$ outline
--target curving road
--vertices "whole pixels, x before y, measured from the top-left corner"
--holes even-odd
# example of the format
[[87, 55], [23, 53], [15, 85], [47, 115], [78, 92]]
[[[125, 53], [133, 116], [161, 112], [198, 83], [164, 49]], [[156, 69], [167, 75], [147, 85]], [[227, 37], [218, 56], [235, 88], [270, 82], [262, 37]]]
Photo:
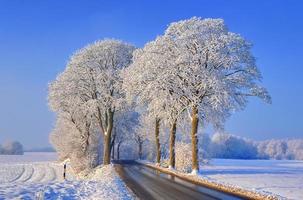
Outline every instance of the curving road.
[[176, 177], [162, 173], [158, 171], [139, 164], [133, 161], [116, 161], [116, 169], [121, 178], [122, 178], [130, 189], [136, 194], [139, 199], [148, 200], [188, 200], [186, 199], [195, 200], [207, 200], [222, 199], [227, 200], [242, 199], [237, 197], [217, 191], [200, 186], [194, 184], [180, 179]]

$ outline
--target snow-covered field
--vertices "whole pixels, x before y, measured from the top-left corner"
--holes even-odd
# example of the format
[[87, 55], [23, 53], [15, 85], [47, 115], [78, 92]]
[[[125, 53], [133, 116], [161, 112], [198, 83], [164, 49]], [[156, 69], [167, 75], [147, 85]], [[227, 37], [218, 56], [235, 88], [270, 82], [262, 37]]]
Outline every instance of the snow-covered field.
[[[119, 177], [112, 166], [103, 167], [97, 168], [95, 172], [86, 180], [77, 178], [73, 175], [72, 171], [68, 166], [67, 173], [67, 180], [63, 180], [63, 164], [55, 162], [56, 158], [56, 153], [27, 153], [22, 156], [0, 156], [0, 199], [43, 199], [75, 199], [133, 199], [134, 197]], [[286, 198], [299, 200], [303, 199], [303, 161], [271, 160], [240, 160], [212, 159], [209, 166], [201, 166], [201, 172], [203, 177], [207, 177], [211, 180], [238, 186], [251, 190], [262, 191], [279, 195]]]
[[98, 168], [91, 175], [88, 179], [84, 179], [76, 178], [69, 167], [67, 169], [67, 180], [63, 180], [63, 164], [55, 162], [56, 157], [56, 153], [27, 153], [22, 156], [0, 156], [0, 199], [80, 199], [134, 199], [128, 189], [116, 173], [112, 165]]
[[214, 159], [210, 162], [210, 166], [204, 166], [200, 169], [203, 176], [206, 176], [212, 180], [220, 182], [238, 186], [249, 189], [253, 189], [257, 191], [265, 191], [265, 192], [277, 194], [288, 199], [292, 199], [303, 200], [303, 161], [279, 160], [242, 160], [220, 159]]
[[57, 154], [54, 152], [25, 152], [24, 155], [0, 155], [0, 165], [5, 164], [12, 164], [17, 163], [15, 164], [28, 163], [36, 162], [51, 161], [56, 161], [57, 157]]

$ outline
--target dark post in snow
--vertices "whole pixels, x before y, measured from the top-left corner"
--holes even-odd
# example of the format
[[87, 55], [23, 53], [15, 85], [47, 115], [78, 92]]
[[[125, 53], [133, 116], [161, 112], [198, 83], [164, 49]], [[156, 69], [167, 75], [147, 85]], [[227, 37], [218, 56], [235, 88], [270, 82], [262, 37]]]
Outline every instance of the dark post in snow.
[[66, 162], [64, 165], [64, 170], [63, 175], [64, 181], [66, 178]]

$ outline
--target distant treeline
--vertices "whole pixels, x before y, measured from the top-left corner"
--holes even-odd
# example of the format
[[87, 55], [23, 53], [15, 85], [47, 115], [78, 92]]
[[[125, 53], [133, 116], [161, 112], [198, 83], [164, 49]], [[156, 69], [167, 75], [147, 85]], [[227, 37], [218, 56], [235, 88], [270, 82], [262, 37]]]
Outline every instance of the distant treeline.
[[303, 139], [275, 139], [263, 141], [255, 141], [251, 140], [241, 137], [229, 134], [216, 133], [212, 137], [207, 139], [208, 135], [203, 138], [210, 141], [207, 147], [206, 152], [208, 152], [210, 157], [217, 158], [247, 159], [288, 159], [303, 160]]
[[23, 146], [20, 142], [16, 141], [11, 141], [7, 142], [1, 145], [0, 143], [0, 154], [5, 155], [23, 155], [24, 151], [23, 150]]
[[55, 152], [55, 149], [51, 147], [40, 147], [42, 148], [37, 148], [25, 149], [25, 152]]

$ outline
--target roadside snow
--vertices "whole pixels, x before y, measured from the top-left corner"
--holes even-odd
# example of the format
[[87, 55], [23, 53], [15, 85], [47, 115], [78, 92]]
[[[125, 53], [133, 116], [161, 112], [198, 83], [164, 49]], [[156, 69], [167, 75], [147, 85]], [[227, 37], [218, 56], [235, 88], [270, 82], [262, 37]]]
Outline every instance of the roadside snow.
[[[43, 152], [36, 156], [34, 152], [32, 155], [19, 156], [19, 163], [17, 157], [0, 156], [0, 199], [63, 199], [92, 199], [96, 200], [103, 199], [108, 199], [112, 200], [119, 199], [134, 199], [133, 194], [128, 189], [116, 172], [113, 165], [103, 166], [97, 168], [86, 176], [76, 177], [69, 166], [67, 168], [67, 180], [63, 180], [63, 164], [54, 162], [31, 162], [30, 156], [35, 161], [39, 161], [43, 160]], [[46, 153], [44, 159], [50, 160], [50, 154]]]
[[214, 159], [210, 161], [209, 165], [204, 165], [200, 167], [200, 170], [198, 175], [187, 174], [166, 168], [160, 167], [153, 163], [146, 161], [137, 161], [143, 164], [152, 166], [157, 168], [161, 168], [163, 172], [170, 172], [189, 179], [190, 180], [200, 182], [207, 185], [209, 184], [214, 187], [220, 189], [234, 190], [238, 193], [244, 191], [251, 192], [258, 194], [272, 198], [276, 197], [280, 199], [284, 199], [303, 200], [303, 161], [289, 160], [246, 160], [224, 159]]
[[256, 191], [277, 194], [288, 199], [292, 199], [303, 200], [303, 161], [287, 160], [243, 160], [221, 159], [213, 159], [208, 166], [201, 166], [200, 172], [203, 176], [215, 181], [232, 185], [236, 185], [247, 189], [251, 189]]
[[[85, 178], [80, 179], [84, 180], [84, 184], [80, 189], [80, 194], [82, 194], [81, 199], [92, 199], [96, 200], [101, 199], [117, 200], [121, 199], [123, 200], [134, 199], [134, 196], [124, 183], [116, 172], [113, 165], [107, 165], [105, 166], [101, 166], [97, 168], [89, 175]], [[85, 181], [88, 180], [90, 181]]]
[[244, 199], [268, 200], [275, 200], [280, 199], [275, 195], [274, 195], [262, 192], [257, 192], [250, 189], [246, 189], [238, 186], [236, 185], [232, 185], [220, 182], [221, 181], [212, 180], [209, 178], [200, 174], [200, 171], [198, 174], [179, 172], [181, 171], [165, 168], [167, 167], [162, 167], [153, 163], [148, 162], [144, 161], [140, 160], [142, 161], [137, 161], [137, 162], [145, 165], [151, 168], [156, 169], [161, 172], [164, 173], [175, 176], [186, 181], [199, 185], [210, 188], [240, 197]]

